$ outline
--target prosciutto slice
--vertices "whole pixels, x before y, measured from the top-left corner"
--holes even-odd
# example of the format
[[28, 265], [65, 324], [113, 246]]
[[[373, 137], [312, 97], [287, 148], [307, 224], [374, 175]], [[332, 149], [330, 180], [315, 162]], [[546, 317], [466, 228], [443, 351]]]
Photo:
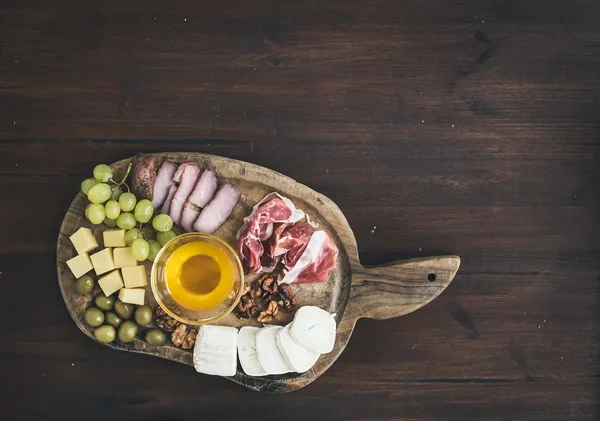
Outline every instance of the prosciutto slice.
[[224, 184], [219, 190], [213, 199], [201, 212], [194, 224], [194, 229], [199, 232], [212, 233], [216, 231], [230, 216], [241, 195], [239, 190], [235, 185], [229, 184]]
[[273, 270], [279, 261], [279, 257], [271, 256], [269, 240], [275, 229], [275, 225], [278, 229], [285, 224], [291, 224], [304, 218], [304, 212], [295, 208], [294, 204], [288, 199], [276, 193], [271, 193], [265, 197], [254, 206], [252, 212], [244, 219], [244, 223], [238, 232], [238, 246], [246, 272], [257, 272]]
[[171, 201], [169, 212], [169, 214], [175, 224], [179, 225], [180, 223], [183, 207], [185, 203], [195, 186], [201, 171], [197, 165], [193, 163], [183, 163], [178, 168], [174, 176], [174, 181], [179, 184]]
[[337, 256], [339, 251], [336, 245], [325, 231], [315, 231], [310, 237], [310, 239], [302, 252], [296, 254], [294, 259], [290, 259], [290, 262], [284, 262], [285, 265], [283, 271], [278, 280], [279, 283], [321, 283], [327, 281], [330, 273], [335, 267]]
[[168, 196], [171, 187], [174, 183], [173, 178], [178, 166], [170, 161], [163, 162], [158, 171], [156, 176], [153, 188], [152, 204], [155, 209], [160, 208], [165, 202]]

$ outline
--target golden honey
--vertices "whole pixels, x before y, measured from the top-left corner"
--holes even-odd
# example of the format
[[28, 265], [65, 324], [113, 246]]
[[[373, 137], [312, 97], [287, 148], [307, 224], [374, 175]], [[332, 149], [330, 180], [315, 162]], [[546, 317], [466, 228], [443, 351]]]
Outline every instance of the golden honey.
[[216, 307], [227, 299], [233, 287], [236, 266], [225, 251], [217, 245], [201, 241], [195, 241], [183, 245], [176, 249], [166, 263], [166, 283], [173, 299], [181, 306], [191, 310], [206, 310]]

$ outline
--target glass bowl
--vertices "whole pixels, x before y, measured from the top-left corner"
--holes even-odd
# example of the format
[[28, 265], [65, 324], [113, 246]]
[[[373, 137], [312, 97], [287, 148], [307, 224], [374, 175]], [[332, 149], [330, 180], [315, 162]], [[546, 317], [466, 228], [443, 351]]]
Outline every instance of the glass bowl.
[[[170, 316], [183, 323], [193, 325], [199, 325], [213, 323], [228, 315], [239, 302], [244, 285], [244, 278], [242, 265], [240, 260], [233, 248], [223, 240], [213, 235], [196, 232], [179, 235], [168, 242], [159, 252], [153, 264], [151, 272], [151, 286], [154, 297], [158, 303]], [[201, 310], [185, 308], [173, 299], [166, 277], [166, 267], [169, 259], [177, 249], [183, 245], [192, 242], [207, 242], [220, 248], [227, 256], [234, 265], [234, 277], [232, 290], [227, 298], [220, 304], [213, 308]]]

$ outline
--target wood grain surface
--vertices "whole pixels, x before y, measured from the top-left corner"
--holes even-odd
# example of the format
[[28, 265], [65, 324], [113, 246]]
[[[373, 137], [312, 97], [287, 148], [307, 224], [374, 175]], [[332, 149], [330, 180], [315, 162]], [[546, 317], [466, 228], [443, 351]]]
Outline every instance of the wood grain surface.
[[[475, 420], [590, 421], [600, 419], [599, 349], [600, 237], [598, 186], [600, 182], [600, 4], [584, 0], [521, 1], [509, 0], [335, 1], [141, 1], [7, 0], [0, 3], [0, 186], [4, 195], [0, 208], [0, 278], [4, 300], [0, 336], [1, 404], [5, 419], [124, 420], [307, 420]], [[240, 159], [279, 171], [328, 196], [341, 207], [358, 240], [361, 263], [375, 265], [406, 258], [450, 254], [462, 256], [461, 272], [443, 294], [421, 310], [392, 320], [360, 320], [344, 353], [318, 381], [290, 395], [274, 396], [247, 391], [223, 379], [197, 375], [181, 364], [109, 350], [88, 339], [73, 325], [56, 284], [55, 246], [60, 224], [78, 186], [96, 164], [125, 158], [137, 152], [194, 151]]]

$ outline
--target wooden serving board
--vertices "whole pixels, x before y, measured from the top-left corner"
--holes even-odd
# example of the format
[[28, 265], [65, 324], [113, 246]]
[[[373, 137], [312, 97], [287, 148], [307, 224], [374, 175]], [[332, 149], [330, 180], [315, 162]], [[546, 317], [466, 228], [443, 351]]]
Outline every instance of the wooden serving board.
[[[270, 393], [284, 393], [300, 389], [315, 380], [333, 364], [347, 345], [356, 322], [360, 318], [386, 319], [407, 314], [427, 304], [441, 293], [452, 281], [460, 265], [459, 256], [441, 256], [398, 261], [381, 266], [365, 268], [360, 264], [355, 236], [341, 210], [328, 198], [286, 176], [260, 166], [227, 158], [196, 153], [167, 153], [157, 155], [178, 163], [189, 161], [197, 162], [201, 167], [210, 167], [215, 171], [221, 184], [227, 182], [236, 184], [242, 192], [242, 197], [232, 216], [215, 234], [236, 246], [235, 235], [242, 223], [242, 218], [250, 213], [252, 206], [267, 194], [275, 191], [289, 198], [334, 239], [340, 250], [335, 269], [327, 283], [292, 285], [299, 305], [315, 305], [336, 314], [337, 332], [335, 347], [331, 353], [321, 356], [313, 368], [304, 374], [292, 373], [277, 376], [255, 377], [248, 376], [238, 367], [238, 373], [229, 380], [254, 390]], [[83, 215], [88, 200], [80, 192], [71, 204], [62, 224], [57, 245], [57, 265], [59, 285], [67, 307], [77, 326], [94, 341], [93, 331], [83, 320], [84, 311], [99, 291], [98, 287], [88, 296], [82, 297], [74, 292], [74, 278], [65, 262], [76, 255], [69, 238], [81, 226], [90, 227], [102, 246], [102, 233], [107, 226], [92, 226]], [[192, 352], [175, 347], [169, 341], [161, 347], [151, 346], [139, 338], [130, 344], [122, 344], [117, 341], [106, 345], [115, 349], [153, 355], [192, 366]], [[240, 327], [244, 325], [261, 325], [255, 320], [241, 320], [231, 313], [218, 324]], [[112, 167], [118, 179], [125, 171], [132, 158], [113, 163]], [[284, 325], [292, 319], [293, 314], [280, 313], [274, 323]], [[148, 285], [145, 301], [154, 308], [156, 304]], [[245, 282], [252, 282], [257, 275], [246, 276]], [[151, 263], [147, 262], [147, 270], [150, 274]]]

